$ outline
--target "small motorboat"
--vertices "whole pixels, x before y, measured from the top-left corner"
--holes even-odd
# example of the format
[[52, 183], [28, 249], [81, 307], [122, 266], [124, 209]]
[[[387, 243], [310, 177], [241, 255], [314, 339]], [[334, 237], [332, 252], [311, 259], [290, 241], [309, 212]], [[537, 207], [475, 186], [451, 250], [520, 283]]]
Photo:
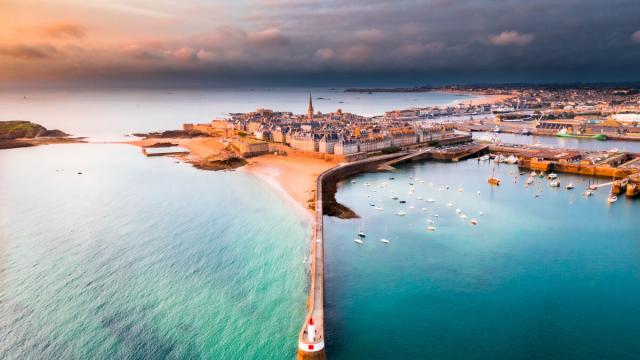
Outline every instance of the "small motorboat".
[[552, 180], [549, 184], [549, 186], [554, 187], [559, 187], [560, 185], [560, 181], [556, 179], [557, 180]]
[[384, 210], [384, 208], [380, 206], [376, 206], [375, 209], [375, 210], [382, 211]]
[[364, 243], [364, 241], [358, 238], [357, 238], [353, 240], [355, 243], [360, 245]]
[[428, 226], [427, 229], [429, 231], [434, 231], [436, 230], [435, 226]]
[[534, 171], [532, 171], [530, 175], [532, 177], [534, 177], [538, 174]]
[[593, 191], [594, 190], [588, 189], [582, 194], [587, 197], [588, 197], [593, 195]]
[[398, 211], [397, 214], [399, 216], [405, 216], [406, 214], [406, 212], [402, 211]]
[[398, 200], [398, 197], [396, 196], [392, 196], [391, 199], [394, 200]]
[[399, 203], [404, 204], [406, 203], [406, 200], [400, 200]]
[[356, 180], [352, 180], [351, 182], [352, 184], [356, 184], [358, 182]]
[[592, 191], [594, 191], [598, 189], [598, 185], [596, 184], [591, 184], [588, 189]]
[[470, 223], [473, 225], [477, 225], [477, 220], [475, 219], [471, 219]]
[[357, 237], [364, 238], [366, 237], [366, 235], [363, 231], [359, 231], [357, 235], [359, 236]]
[[494, 185], [499, 186], [500, 184], [500, 179], [494, 177], [490, 177], [488, 180], [488, 182], [490, 185]]
[[480, 216], [483, 216], [484, 214], [481, 210], [479, 213]]
[[429, 198], [425, 201], [429, 203], [433, 203], [436, 201], [434, 199], [430, 198]]
[[558, 175], [554, 173], [550, 173], [548, 176], [548, 179], [552, 179], [551, 180], [559, 178], [558, 177]]
[[575, 188], [573, 187], [575, 187], [573, 183], [570, 183], [568, 184], [564, 187], [568, 190], [571, 190]]
[[530, 185], [534, 183], [534, 179], [532, 177], [528, 177], [530, 178], [527, 178], [526, 183], [525, 181], [526, 185]]
[[450, 189], [450, 187], [451, 186], [447, 185], [446, 184], [445, 189], [449, 190], [447, 189]]
[[458, 187], [458, 192], [463, 192], [463, 188], [461, 186], [459, 189]]
[[617, 196], [614, 195], [610, 195], [607, 199], [607, 200], [609, 203], [613, 203], [617, 201], [618, 200]]
[[455, 210], [457, 214], [463, 213], [462, 212], [462, 210], [458, 208]]
[[466, 214], [462, 214], [461, 213], [460, 218], [464, 220], [465, 219], [467, 219], [467, 215]]
[[437, 217], [436, 218], [440, 216], [437, 214], [433, 214], [433, 217]]
[[453, 207], [454, 205], [454, 204], [450, 202], [448, 203], [447, 204], [448, 207]]
[[383, 238], [379, 240], [381, 241], [380, 242], [384, 244], [389, 244], [389, 240]]

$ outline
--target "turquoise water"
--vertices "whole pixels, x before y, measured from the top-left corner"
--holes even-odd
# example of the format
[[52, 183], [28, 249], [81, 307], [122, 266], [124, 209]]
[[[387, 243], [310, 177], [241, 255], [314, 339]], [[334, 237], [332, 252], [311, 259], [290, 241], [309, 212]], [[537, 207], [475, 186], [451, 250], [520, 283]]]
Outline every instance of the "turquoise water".
[[0, 151], [0, 359], [211, 359], [292, 358], [295, 353], [297, 333], [305, 311], [307, 278], [303, 259], [307, 253], [310, 233], [309, 218], [293, 209], [260, 179], [240, 172], [201, 172], [186, 164], [178, 164], [170, 158], [144, 158], [138, 149], [127, 145], [79, 145], [55, 145]]
[[[470, 160], [455, 164], [428, 162], [405, 166], [394, 173], [365, 174], [355, 177], [356, 185], [346, 180], [339, 189], [337, 199], [361, 214], [362, 220], [325, 219], [326, 323], [329, 355], [334, 359], [567, 359], [640, 359], [640, 313], [636, 310], [640, 300], [640, 239], [637, 222], [640, 213], [638, 201], [622, 198], [610, 206], [606, 201], [607, 191], [604, 187], [588, 199], [581, 195], [589, 180], [561, 174], [562, 189], [550, 189], [546, 180], [536, 179], [537, 185], [526, 188], [514, 165], [501, 165], [496, 172], [503, 182], [499, 188], [487, 185], [492, 165]], [[368, 235], [360, 247], [353, 242], [360, 225]], [[390, 198], [392, 189], [408, 203], [402, 205]], [[428, 218], [434, 220], [435, 232], [426, 231]], [[568, 192], [563, 186], [572, 180], [577, 188]], [[409, 196], [409, 181], [415, 182], [415, 195]], [[383, 213], [369, 206], [369, 201], [383, 206]], [[454, 211], [460, 209], [469, 217], [463, 221]], [[417, 200], [418, 196], [435, 199], [435, 204]], [[386, 234], [391, 243], [384, 245], [378, 240]], [[403, 217], [394, 214], [401, 209], [408, 213]], [[478, 220], [477, 226], [469, 224], [472, 217]], [[377, 187], [385, 181], [390, 184], [385, 188]], [[532, 195], [542, 190], [538, 199]]]

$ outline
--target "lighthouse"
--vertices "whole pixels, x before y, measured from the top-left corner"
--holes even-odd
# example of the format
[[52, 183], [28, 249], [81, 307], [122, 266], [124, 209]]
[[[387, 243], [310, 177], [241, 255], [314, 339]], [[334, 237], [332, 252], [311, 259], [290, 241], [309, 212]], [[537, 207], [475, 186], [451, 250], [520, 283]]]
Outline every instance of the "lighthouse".
[[314, 342], [315, 341], [316, 333], [316, 328], [312, 317], [310, 317], [309, 322], [307, 328], [308, 339], [310, 342]]

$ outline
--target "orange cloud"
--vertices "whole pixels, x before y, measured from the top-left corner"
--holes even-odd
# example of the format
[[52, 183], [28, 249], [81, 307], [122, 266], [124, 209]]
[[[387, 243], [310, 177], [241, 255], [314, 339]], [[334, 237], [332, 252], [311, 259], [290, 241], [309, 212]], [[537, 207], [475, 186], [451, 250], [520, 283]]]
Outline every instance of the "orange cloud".
[[497, 35], [493, 35], [489, 36], [489, 42], [493, 45], [500, 46], [504, 46], [513, 45], [522, 46], [530, 43], [534, 40], [534, 35], [530, 34], [521, 34], [515, 31], [506, 31]]
[[57, 49], [50, 45], [46, 44], [38, 45], [16, 44], [12, 44], [8, 45], [0, 45], [0, 55], [20, 59], [31, 59], [35, 60], [51, 58], [55, 56], [59, 53]]
[[71, 38], [80, 39], [86, 37], [86, 31], [85, 27], [80, 24], [72, 22], [58, 22], [41, 27], [39, 33], [46, 36], [56, 38]]

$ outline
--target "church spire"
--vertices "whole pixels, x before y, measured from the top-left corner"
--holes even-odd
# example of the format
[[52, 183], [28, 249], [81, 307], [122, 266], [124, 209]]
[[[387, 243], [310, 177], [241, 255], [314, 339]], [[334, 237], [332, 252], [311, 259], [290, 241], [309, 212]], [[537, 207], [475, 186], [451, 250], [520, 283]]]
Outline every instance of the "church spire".
[[309, 120], [313, 120], [314, 107], [313, 109], [313, 107], [311, 94], [309, 94], [309, 101], [307, 113], [307, 117]]

